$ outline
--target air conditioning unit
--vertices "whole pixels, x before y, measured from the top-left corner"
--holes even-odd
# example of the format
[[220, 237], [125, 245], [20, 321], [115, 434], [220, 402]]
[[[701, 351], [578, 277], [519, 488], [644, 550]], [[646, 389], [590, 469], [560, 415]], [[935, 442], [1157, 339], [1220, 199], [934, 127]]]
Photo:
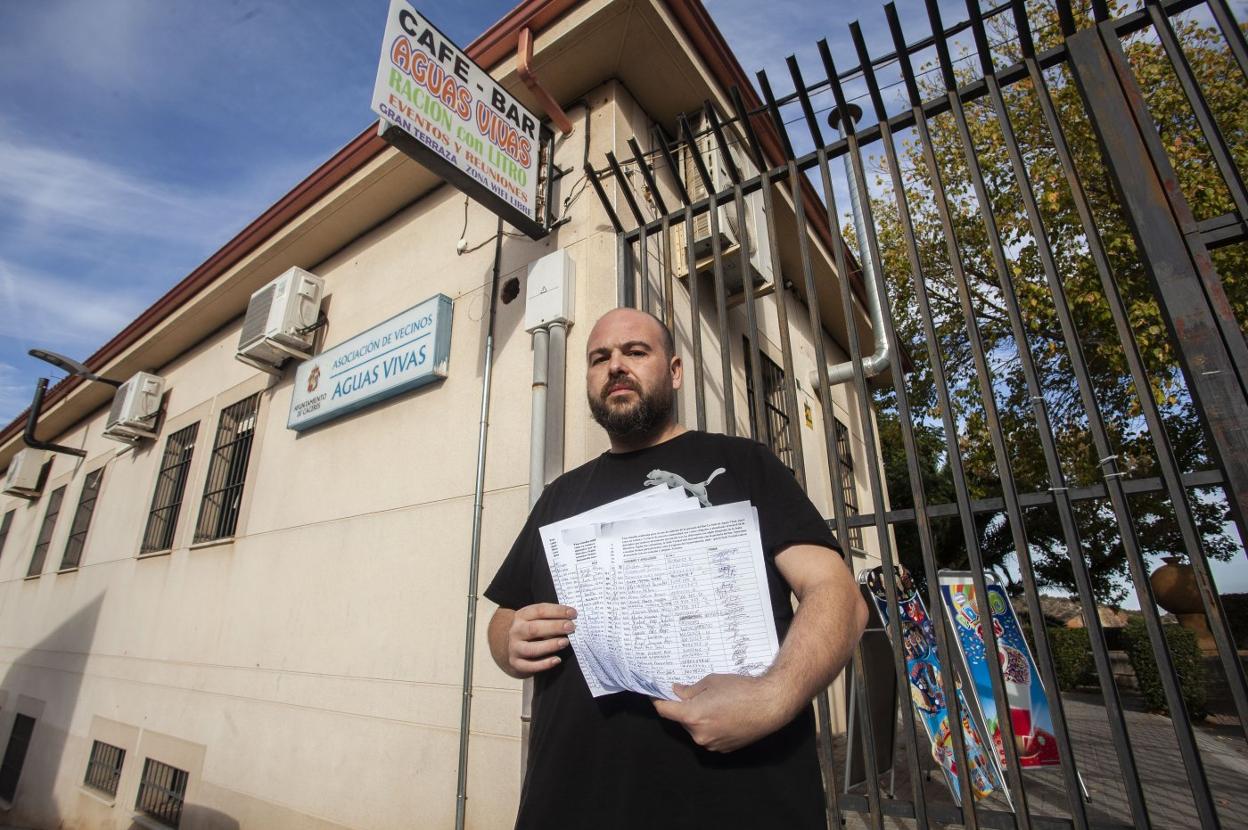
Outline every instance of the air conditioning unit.
[[271, 373], [276, 373], [287, 358], [303, 359], [310, 356], [313, 345], [313, 331], [318, 321], [324, 285], [322, 278], [295, 266], [253, 294], [248, 305], [236, 354], [237, 359]]
[[139, 372], [119, 387], [115, 394], [103, 434], [112, 439], [134, 444], [145, 438], [154, 438], [157, 434], [157, 428], [165, 386], [164, 378], [150, 373]]
[[[739, 220], [737, 206], [731, 200], [717, 207], [717, 219], [722, 267], [726, 292], [729, 297], [743, 294], [744, 282], [741, 272], [741, 245], [745, 246], [749, 264], [749, 275], [757, 291], [774, 283], [774, 270], [762, 193], [757, 191], [744, 197], [744, 228]], [[699, 152], [710, 175], [715, 192], [721, 192], [732, 185], [719, 145], [704, 116], [694, 124], [696, 149], [683, 144], [676, 162], [692, 203], [708, 196], [706, 186], [698, 170], [693, 152]], [[711, 213], [707, 211], [693, 218], [693, 247], [696, 272], [700, 274], [712, 274], [714, 261], [711, 228]], [[688, 278], [687, 228], [681, 223], [671, 227], [672, 266], [674, 275], [684, 280]], [[749, 178], [757, 174], [753, 164], [745, 155], [729, 149], [742, 178]]]
[[16, 453], [8, 465], [2, 490], [4, 494], [34, 499], [40, 496], [42, 472], [49, 455], [48, 451], [26, 447]]

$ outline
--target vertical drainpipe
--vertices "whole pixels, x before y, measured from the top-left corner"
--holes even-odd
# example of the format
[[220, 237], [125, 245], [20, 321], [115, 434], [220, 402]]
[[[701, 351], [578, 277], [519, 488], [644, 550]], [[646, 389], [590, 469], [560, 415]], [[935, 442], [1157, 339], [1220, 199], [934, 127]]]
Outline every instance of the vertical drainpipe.
[[[563, 469], [567, 323], [557, 321], [532, 331], [533, 369], [529, 494], [530, 510], [535, 505], [549, 478], [554, 479]], [[527, 677], [522, 686], [521, 741], [521, 767], [522, 777], [526, 774], [532, 712], [533, 680]]]
[[[545, 447], [547, 415], [548, 369], [550, 329], [543, 327], [533, 330], [532, 335], [533, 367], [529, 479], [529, 505], [531, 511], [545, 486]], [[525, 678], [522, 687], [521, 737], [521, 764], [522, 780], [526, 772], [532, 712], [533, 678]]]
[[472, 523], [472, 535], [467, 593], [468, 606], [465, 630], [464, 664], [461, 708], [455, 830], [463, 830], [466, 814], [468, 758], [476, 629], [476, 618], [485, 468], [492, 373], [494, 334], [503, 233], [503, 223], [500, 217], [497, 230], [485, 348], [477, 462]]

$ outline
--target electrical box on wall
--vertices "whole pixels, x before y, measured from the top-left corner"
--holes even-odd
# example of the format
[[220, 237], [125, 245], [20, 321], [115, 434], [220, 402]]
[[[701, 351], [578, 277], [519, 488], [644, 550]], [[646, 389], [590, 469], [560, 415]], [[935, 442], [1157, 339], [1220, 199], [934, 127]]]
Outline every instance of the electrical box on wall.
[[36, 498], [40, 495], [42, 469], [50, 454], [44, 450], [27, 447], [16, 453], [11, 460], [6, 471], [3, 487], [3, 494], [20, 496], [26, 498]]
[[570, 324], [574, 321], [575, 298], [575, 264], [566, 251], [560, 249], [531, 263], [527, 268], [526, 287], [525, 330], [530, 332], [547, 325], [558, 322]]

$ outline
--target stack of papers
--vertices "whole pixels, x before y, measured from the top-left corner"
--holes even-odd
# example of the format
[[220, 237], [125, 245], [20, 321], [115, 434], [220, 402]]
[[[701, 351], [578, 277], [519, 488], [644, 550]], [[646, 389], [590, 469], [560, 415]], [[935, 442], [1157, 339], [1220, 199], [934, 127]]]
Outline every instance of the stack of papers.
[[559, 601], [578, 610], [577, 629], [569, 638], [593, 697], [626, 690], [675, 701], [672, 683], [691, 684], [714, 672], [758, 676], [770, 666], [779, 649], [771, 604], [756, 511], [749, 501], [704, 508], [681, 488], [655, 487], [539, 529]]

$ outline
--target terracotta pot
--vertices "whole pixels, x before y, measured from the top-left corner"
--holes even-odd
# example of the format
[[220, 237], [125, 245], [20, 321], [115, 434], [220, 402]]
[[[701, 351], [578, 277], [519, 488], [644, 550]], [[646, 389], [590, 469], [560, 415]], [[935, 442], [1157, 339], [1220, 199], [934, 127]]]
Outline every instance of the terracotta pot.
[[1197, 584], [1191, 565], [1184, 562], [1183, 558], [1178, 556], [1163, 557], [1165, 563], [1150, 575], [1150, 583], [1158, 605], [1176, 615], [1185, 614], [1204, 613]]
[[1206, 654], [1216, 653], [1216, 645], [1210, 632], [1192, 567], [1179, 556], [1164, 557], [1165, 564], [1153, 572], [1149, 580], [1158, 605], [1177, 616], [1180, 624], [1196, 634], [1198, 647]]

